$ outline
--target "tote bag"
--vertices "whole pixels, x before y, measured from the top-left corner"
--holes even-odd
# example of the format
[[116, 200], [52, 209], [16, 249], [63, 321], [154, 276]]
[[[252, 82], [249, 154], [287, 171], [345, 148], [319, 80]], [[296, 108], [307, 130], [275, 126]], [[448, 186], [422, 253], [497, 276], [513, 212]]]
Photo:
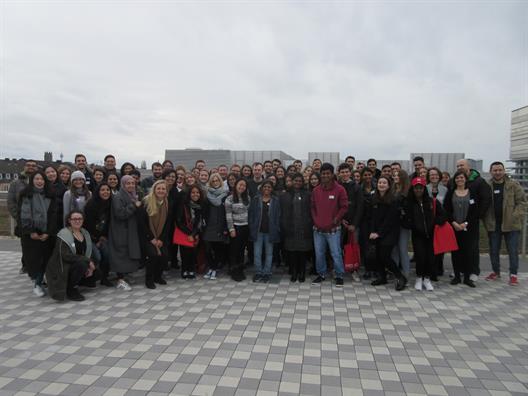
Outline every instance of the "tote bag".
[[355, 237], [355, 232], [349, 232], [348, 242], [344, 247], [344, 266], [346, 272], [350, 272], [357, 271], [360, 265], [360, 247]]
[[[434, 255], [437, 255], [454, 251], [457, 251], [459, 248], [456, 239], [455, 233], [450, 223], [446, 222], [441, 225], [435, 225], [433, 239]], [[436, 216], [436, 197], [433, 201], [433, 212]]]
[[174, 231], [173, 238], [173, 244], [174, 244], [187, 247], [194, 247], [196, 242], [192, 242], [188, 240], [188, 235], [186, 234], [177, 227], [176, 226]]

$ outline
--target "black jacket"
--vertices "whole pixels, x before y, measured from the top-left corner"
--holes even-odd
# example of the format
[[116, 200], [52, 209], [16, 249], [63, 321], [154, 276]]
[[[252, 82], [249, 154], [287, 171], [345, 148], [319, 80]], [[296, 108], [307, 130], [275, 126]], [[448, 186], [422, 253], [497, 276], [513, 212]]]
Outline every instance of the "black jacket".
[[478, 211], [478, 218], [483, 220], [491, 204], [492, 200], [492, 192], [490, 187], [488, 183], [480, 176], [479, 172], [475, 170], [471, 170], [470, 174], [470, 178], [467, 184], [468, 187], [472, 196], [475, 200], [477, 205]]
[[[479, 226], [479, 208], [478, 202], [475, 198], [475, 196], [469, 188], [470, 199], [470, 203], [467, 215], [465, 220], [468, 224], [468, 231], [473, 230], [478, 230]], [[444, 200], [444, 208], [447, 213], [447, 218], [450, 223], [454, 221], [453, 214], [453, 205], [452, 201], [454, 190], [449, 190]]]
[[433, 200], [425, 193], [421, 204], [414, 197], [410, 196], [405, 200], [405, 218], [404, 216], [405, 227], [411, 229], [413, 235], [419, 235], [428, 239], [433, 238], [434, 226], [444, 224], [447, 220], [447, 215], [440, 202], [436, 199], [435, 215], [433, 212]]
[[295, 232], [297, 232], [301, 238], [311, 239], [313, 235], [313, 224], [311, 214], [311, 193], [306, 190], [301, 190], [299, 191], [301, 199], [301, 206], [303, 215], [301, 219], [296, 219], [300, 221], [301, 228], [296, 231], [295, 226], [293, 208], [293, 202], [295, 191], [291, 190], [286, 192], [279, 197], [281, 211], [280, 216], [280, 220], [281, 236], [286, 238], [293, 237]]
[[108, 238], [109, 227], [111, 215], [111, 197], [106, 204], [92, 196], [85, 205], [84, 214], [85, 212], [84, 228], [89, 232], [93, 242], [97, 243], [101, 237]]
[[340, 183], [345, 189], [347, 193], [348, 201], [348, 210], [343, 219], [347, 221], [350, 224], [358, 227], [361, 221], [362, 216], [363, 212], [363, 193], [361, 187], [352, 181], [348, 183]]
[[369, 233], [377, 233], [379, 236], [378, 243], [385, 246], [392, 246], [398, 243], [400, 227], [400, 216], [399, 205], [396, 200], [392, 199], [388, 202], [381, 201], [376, 197], [374, 197], [372, 202], [371, 211], [371, 216]]
[[201, 208], [195, 210], [195, 218], [191, 220], [191, 209], [189, 204], [182, 201], [176, 206], [175, 221], [175, 225], [184, 233], [188, 235], [196, 236], [200, 234], [203, 229], [204, 223], [204, 206], [202, 202]]
[[[141, 206], [138, 210], [137, 214], [138, 222], [138, 233], [142, 251], [148, 257], [155, 254], [155, 247], [149, 242], [155, 238], [150, 229], [149, 222], [149, 217], [145, 206]], [[170, 235], [170, 231], [171, 227], [170, 220], [172, 217], [171, 209], [169, 205], [169, 210], [165, 224], [161, 235], [159, 238], [163, 243], [163, 247], [160, 249], [163, 255], [168, 255], [168, 246], [170, 246], [172, 235]]]

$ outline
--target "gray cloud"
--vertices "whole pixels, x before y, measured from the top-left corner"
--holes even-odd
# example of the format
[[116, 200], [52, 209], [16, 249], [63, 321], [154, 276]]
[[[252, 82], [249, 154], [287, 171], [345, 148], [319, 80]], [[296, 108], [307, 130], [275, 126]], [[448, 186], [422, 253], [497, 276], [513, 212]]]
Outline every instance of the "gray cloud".
[[63, 152], [67, 158], [82, 150], [94, 161], [114, 151], [121, 161], [160, 160], [166, 148], [280, 149], [297, 156], [305, 156], [308, 151], [338, 151], [359, 157], [406, 158], [411, 151], [465, 152], [468, 156], [490, 160], [508, 158], [510, 110], [528, 104], [528, 6], [526, 2], [484, 3], [297, 3], [243, 3], [117, 2], [23, 3], [7, 2], [2, 5], [0, 70], [1, 74], [0, 156], [41, 157], [44, 151]]

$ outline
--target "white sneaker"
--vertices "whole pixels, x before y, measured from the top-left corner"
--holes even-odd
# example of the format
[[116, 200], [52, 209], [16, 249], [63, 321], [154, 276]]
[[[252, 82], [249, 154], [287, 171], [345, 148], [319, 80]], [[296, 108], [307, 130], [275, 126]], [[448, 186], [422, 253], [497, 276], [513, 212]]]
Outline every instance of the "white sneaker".
[[428, 278], [424, 278], [423, 283], [423, 285], [427, 291], [433, 291], [434, 289], [433, 285], [432, 284], [430, 279]]
[[210, 270], [204, 275], [204, 279], [211, 279], [211, 275], [213, 272], [214, 271]]
[[119, 280], [117, 283], [116, 288], [120, 290], [127, 291], [131, 291], [132, 289], [130, 285], [125, 281], [123, 280]]
[[213, 270], [213, 272], [212, 270], [209, 278], [211, 280], [215, 280], [217, 279], [216, 275], [216, 271]]
[[478, 275], [474, 274], [471, 274], [470, 276], [470, 280], [474, 282], [477, 282], [478, 280]]
[[353, 271], [352, 274], [352, 280], [355, 282], [361, 282], [360, 275], [359, 277], [358, 271]]
[[420, 277], [416, 279], [415, 284], [415, 289], [419, 291], [421, 291], [423, 286], [422, 279], [421, 277]]
[[38, 297], [42, 297], [46, 294], [45, 293], [43, 289], [40, 285], [35, 285], [33, 289], [33, 293]]

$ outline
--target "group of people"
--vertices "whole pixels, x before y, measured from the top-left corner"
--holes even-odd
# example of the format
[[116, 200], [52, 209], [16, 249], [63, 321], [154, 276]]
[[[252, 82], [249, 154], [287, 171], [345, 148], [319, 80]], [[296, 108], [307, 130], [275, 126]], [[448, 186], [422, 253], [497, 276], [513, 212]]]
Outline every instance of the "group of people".
[[[457, 170], [453, 176], [434, 167], [427, 168], [422, 157], [413, 158], [414, 172], [410, 175], [396, 162], [378, 169], [376, 159], [358, 164], [352, 155], [336, 168], [317, 159], [305, 167], [298, 159], [286, 168], [278, 159], [247, 165], [223, 165], [208, 169], [204, 160], [198, 160], [192, 170], [168, 161], [152, 163], [152, 176], [143, 177], [133, 164], [126, 162], [117, 170], [115, 155], [106, 155], [103, 166], [89, 167], [85, 154], [75, 156], [74, 167], [47, 165], [41, 169], [33, 160], [27, 160], [23, 171], [9, 187], [8, 209], [17, 224], [15, 233], [21, 238], [23, 272], [32, 279], [33, 294], [42, 297], [47, 293], [56, 300], [85, 300], [78, 286], [95, 287], [97, 283], [127, 291], [132, 289], [126, 277], [144, 266], [146, 287], [152, 289], [165, 284], [164, 271], [178, 268], [183, 279], [196, 279], [199, 263], [205, 263], [204, 278], [215, 281], [222, 269], [235, 281], [244, 281], [247, 266], [254, 266], [253, 282], [269, 282], [275, 265], [286, 262], [291, 282], [304, 282], [311, 266], [314, 285], [323, 283], [332, 272], [336, 288], [343, 286], [346, 266], [353, 281], [369, 280], [373, 286], [384, 285], [394, 278], [396, 290], [404, 290], [410, 275], [409, 244], [411, 240], [416, 270], [415, 289], [434, 291], [433, 282], [444, 275], [443, 254], [435, 254], [435, 234], [438, 227], [450, 224], [459, 247], [452, 252], [453, 271], [451, 283], [475, 287], [479, 274], [479, 231], [481, 219], [487, 231], [493, 272], [485, 278], [490, 281], [500, 279], [500, 249], [503, 236], [510, 256], [509, 285], [517, 285], [519, 235], [524, 217], [526, 198], [522, 187], [507, 175], [502, 162], [493, 162], [490, 167], [491, 179], [486, 181], [463, 158], [457, 162]], [[360, 253], [353, 263], [343, 252], [349, 246], [357, 246]]]

